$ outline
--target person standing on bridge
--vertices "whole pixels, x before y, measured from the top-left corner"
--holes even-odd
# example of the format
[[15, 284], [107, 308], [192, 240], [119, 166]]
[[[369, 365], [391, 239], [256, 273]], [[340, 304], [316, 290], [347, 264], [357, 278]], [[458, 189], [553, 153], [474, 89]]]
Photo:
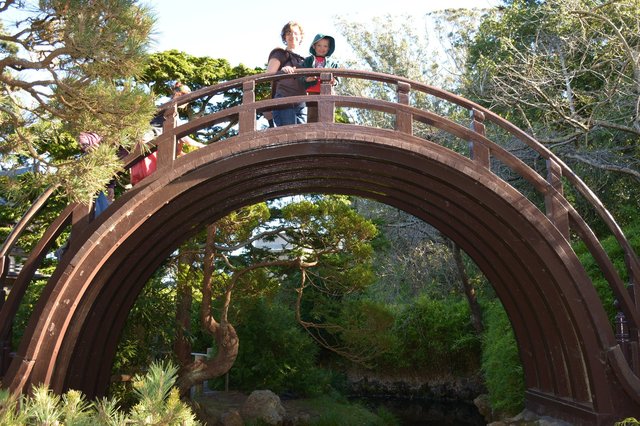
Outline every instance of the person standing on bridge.
[[[296, 22], [290, 21], [281, 29], [281, 38], [287, 49], [278, 48], [274, 49], [270, 52], [266, 72], [271, 74], [278, 73], [290, 74], [294, 72], [296, 68], [301, 66], [304, 59], [301, 55], [297, 54], [295, 50], [300, 47], [304, 34], [302, 26]], [[307, 112], [305, 103], [301, 102], [283, 109], [278, 109], [272, 111], [274, 121], [276, 126], [280, 126], [306, 123]], [[281, 98], [291, 96], [301, 96], [306, 95], [304, 84], [299, 78], [293, 77], [292, 78], [282, 79], [272, 83], [272, 98]]]
[[[337, 68], [337, 63], [329, 58], [335, 50], [335, 39], [330, 36], [322, 34], [317, 34], [314, 39], [309, 49], [311, 55], [305, 58], [302, 65], [303, 68]], [[312, 95], [320, 95], [320, 76], [307, 76], [302, 78], [304, 82], [307, 94]], [[308, 106], [308, 122], [317, 122], [317, 106]]]
[[[135, 185], [143, 179], [153, 173], [157, 167], [157, 152], [154, 151], [133, 164], [130, 170], [130, 179], [131, 185]], [[144, 144], [156, 138], [162, 134], [164, 121], [164, 111], [160, 111], [150, 122], [152, 129], [145, 135]], [[188, 150], [204, 147], [205, 145], [196, 141], [188, 136], [184, 136], [178, 142], [176, 152], [177, 156], [180, 156]], [[172, 100], [173, 99], [191, 92], [190, 88], [181, 82], [176, 82], [173, 88]], [[181, 106], [186, 108], [186, 105]]]

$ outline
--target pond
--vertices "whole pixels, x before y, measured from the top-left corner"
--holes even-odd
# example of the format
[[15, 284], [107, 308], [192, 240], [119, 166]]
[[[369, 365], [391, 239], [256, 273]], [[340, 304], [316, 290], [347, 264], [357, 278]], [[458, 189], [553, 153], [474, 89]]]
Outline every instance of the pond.
[[411, 399], [404, 399], [380, 397], [355, 397], [350, 400], [359, 403], [374, 411], [382, 407], [389, 411], [400, 421], [400, 425], [405, 426], [440, 426], [444, 425], [473, 426], [485, 426], [487, 422], [473, 403], [454, 401], [455, 402]]

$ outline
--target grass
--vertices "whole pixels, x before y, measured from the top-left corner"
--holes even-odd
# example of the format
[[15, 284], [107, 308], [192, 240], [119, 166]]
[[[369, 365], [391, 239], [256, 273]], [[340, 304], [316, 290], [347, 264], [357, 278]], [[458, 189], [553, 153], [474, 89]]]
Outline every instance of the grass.
[[326, 396], [315, 398], [298, 402], [307, 405], [309, 411], [319, 413], [319, 416], [311, 418], [311, 426], [336, 426], [340, 425], [365, 426], [388, 426], [399, 425], [398, 421], [392, 414], [385, 410], [378, 410], [375, 414], [361, 405], [339, 400]]

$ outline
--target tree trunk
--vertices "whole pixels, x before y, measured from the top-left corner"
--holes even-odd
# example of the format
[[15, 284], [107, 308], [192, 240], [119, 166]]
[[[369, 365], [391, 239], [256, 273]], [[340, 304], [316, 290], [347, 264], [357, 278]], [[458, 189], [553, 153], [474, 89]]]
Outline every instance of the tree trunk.
[[[239, 340], [235, 329], [227, 320], [226, 309], [224, 309], [220, 322], [216, 321], [211, 312], [213, 274], [215, 269], [214, 264], [216, 254], [214, 248], [215, 242], [216, 224], [208, 226], [205, 250], [202, 288], [202, 302], [200, 312], [200, 318], [203, 329], [215, 338], [216, 356], [209, 360], [195, 360], [183, 365], [178, 374], [177, 386], [182, 396], [186, 396], [191, 387], [206, 380], [221, 376], [228, 372], [233, 365], [238, 354]], [[225, 307], [229, 305], [231, 289], [227, 289], [226, 294]]]
[[182, 368], [176, 384], [180, 392], [180, 396], [186, 396], [191, 387], [206, 380], [221, 376], [228, 372], [235, 362], [238, 353], [239, 341], [235, 329], [231, 324], [227, 323], [220, 324], [216, 323], [215, 341], [217, 350], [216, 356], [209, 360], [200, 360], [194, 361]]
[[472, 324], [477, 333], [480, 334], [483, 332], [483, 328], [481, 308], [478, 302], [475, 289], [470, 282], [465, 270], [460, 249], [458, 245], [451, 241], [451, 246], [453, 255], [459, 274], [464, 292], [470, 308]]
[[191, 351], [191, 344], [187, 336], [190, 330], [192, 301], [192, 289], [189, 282], [178, 281], [176, 295], [177, 302], [176, 319], [176, 337], [174, 343], [174, 350], [180, 366], [182, 368], [189, 364], [192, 360]]

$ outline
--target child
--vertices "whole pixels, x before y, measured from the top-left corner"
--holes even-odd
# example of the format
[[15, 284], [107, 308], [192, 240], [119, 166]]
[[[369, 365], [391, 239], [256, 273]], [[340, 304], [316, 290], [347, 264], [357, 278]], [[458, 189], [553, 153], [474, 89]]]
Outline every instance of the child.
[[[333, 37], [322, 34], [317, 34], [314, 39], [309, 49], [311, 55], [305, 58], [301, 67], [306, 68], [337, 68], [337, 63], [329, 59], [335, 49], [335, 41]], [[314, 95], [320, 94], [320, 76], [309, 76], [304, 79], [307, 94]], [[308, 106], [308, 122], [317, 122], [317, 107], [312, 107]]]
[[[311, 55], [306, 57], [302, 65], [303, 68], [337, 68], [337, 63], [329, 59], [335, 49], [335, 41], [333, 37], [322, 34], [317, 34], [314, 39], [310, 47], [309, 51]], [[320, 80], [319, 76], [311, 76], [305, 78], [307, 94], [320, 94]]]

